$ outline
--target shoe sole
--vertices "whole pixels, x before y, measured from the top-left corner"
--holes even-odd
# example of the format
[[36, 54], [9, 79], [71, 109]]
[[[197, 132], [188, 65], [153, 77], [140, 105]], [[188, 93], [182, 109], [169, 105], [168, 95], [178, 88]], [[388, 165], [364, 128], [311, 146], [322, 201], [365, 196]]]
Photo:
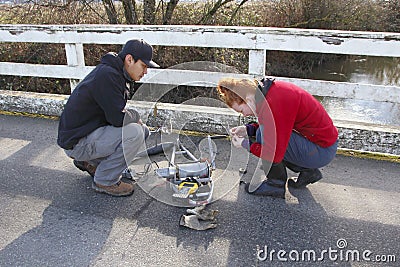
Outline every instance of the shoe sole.
[[266, 196], [270, 197], [277, 198], [285, 199], [285, 195], [283, 194], [284, 195], [280, 194], [265, 194], [255, 193], [255, 194], [253, 193], [249, 193], [249, 194], [257, 196], [262, 196], [262, 197]]
[[134, 193], [134, 189], [130, 192], [126, 193], [122, 193], [118, 194], [112, 193], [106, 190], [95, 185], [95, 183], [92, 183], [92, 190], [93, 188], [96, 192], [101, 193], [107, 194], [112, 196], [119, 197], [123, 197], [132, 195]]
[[288, 182], [288, 187], [294, 188], [296, 189], [305, 188], [309, 185], [319, 181], [320, 179], [314, 181], [299, 185], [294, 180], [290, 179]]
[[286, 199], [285, 198], [285, 193], [281, 194], [283, 193], [260, 193], [250, 192], [246, 190], [247, 193], [251, 195], [260, 196], [264, 197], [265, 196], [276, 198]]

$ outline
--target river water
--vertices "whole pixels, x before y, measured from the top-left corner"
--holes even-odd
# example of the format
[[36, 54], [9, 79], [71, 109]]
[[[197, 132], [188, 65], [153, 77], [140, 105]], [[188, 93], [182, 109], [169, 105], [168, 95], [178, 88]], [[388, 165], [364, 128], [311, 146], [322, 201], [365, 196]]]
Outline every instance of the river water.
[[[345, 60], [327, 64], [321, 67], [308, 78], [315, 79], [347, 82], [380, 85], [391, 85], [400, 87], [400, 58], [368, 57], [370, 56], [350, 56]], [[356, 121], [383, 125], [400, 126], [400, 103], [379, 102], [359, 100], [332, 98], [324, 97], [321, 101], [333, 119]]]

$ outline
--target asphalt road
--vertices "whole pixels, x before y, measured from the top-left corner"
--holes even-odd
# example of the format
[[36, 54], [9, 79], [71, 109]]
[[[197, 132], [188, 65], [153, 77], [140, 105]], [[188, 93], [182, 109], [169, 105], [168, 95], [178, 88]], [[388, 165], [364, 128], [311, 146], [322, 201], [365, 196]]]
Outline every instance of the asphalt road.
[[[325, 179], [304, 189], [289, 190], [285, 200], [253, 196], [244, 192], [243, 186], [236, 183], [230, 191], [220, 199], [207, 207], [219, 210], [217, 228], [205, 231], [197, 231], [179, 226], [179, 218], [187, 209], [165, 204], [149, 196], [138, 185], [132, 197], [118, 198], [96, 193], [90, 188], [92, 178], [74, 167], [72, 162], [56, 144], [58, 121], [40, 118], [0, 115], [0, 266], [294, 266], [399, 266], [400, 258], [400, 164], [338, 155], [330, 165], [321, 169]], [[230, 142], [222, 139], [217, 141], [220, 166], [230, 155]], [[250, 158], [249, 171], [242, 179], [247, 179], [256, 167], [256, 159]], [[387, 262], [378, 264], [379, 259]]]

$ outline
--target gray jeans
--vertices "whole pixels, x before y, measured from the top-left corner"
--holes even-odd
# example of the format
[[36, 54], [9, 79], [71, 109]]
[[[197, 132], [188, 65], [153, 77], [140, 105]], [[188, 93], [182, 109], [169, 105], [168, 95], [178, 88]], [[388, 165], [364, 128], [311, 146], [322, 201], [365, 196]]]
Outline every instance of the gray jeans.
[[118, 182], [123, 171], [131, 162], [140, 149], [144, 149], [145, 131], [144, 126], [135, 123], [131, 123], [123, 127], [105, 126], [97, 129], [85, 137], [81, 138], [72, 150], [65, 150], [65, 153], [70, 157], [79, 161], [85, 161], [94, 166], [97, 166], [94, 178], [94, 181], [99, 184], [107, 186], [112, 185]]
[[[293, 131], [292, 132], [284, 157], [284, 160], [303, 168], [320, 168], [327, 165], [332, 161], [336, 154], [338, 143], [337, 141], [329, 147], [324, 148], [319, 146]], [[256, 141], [259, 143], [263, 143], [262, 132], [262, 127], [261, 124], [256, 133]]]

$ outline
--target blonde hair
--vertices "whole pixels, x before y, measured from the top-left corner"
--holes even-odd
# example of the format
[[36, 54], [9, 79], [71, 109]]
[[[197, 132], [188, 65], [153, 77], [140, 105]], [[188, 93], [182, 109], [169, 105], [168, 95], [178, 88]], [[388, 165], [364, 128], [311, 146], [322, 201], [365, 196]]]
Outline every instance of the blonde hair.
[[245, 102], [246, 96], [249, 94], [255, 94], [257, 88], [257, 84], [258, 84], [256, 80], [247, 79], [233, 78], [223, 78], [220, 79], [216, 88], [218, 92], [220, 98], [230, 107], [235, 103], [239, 105]]

